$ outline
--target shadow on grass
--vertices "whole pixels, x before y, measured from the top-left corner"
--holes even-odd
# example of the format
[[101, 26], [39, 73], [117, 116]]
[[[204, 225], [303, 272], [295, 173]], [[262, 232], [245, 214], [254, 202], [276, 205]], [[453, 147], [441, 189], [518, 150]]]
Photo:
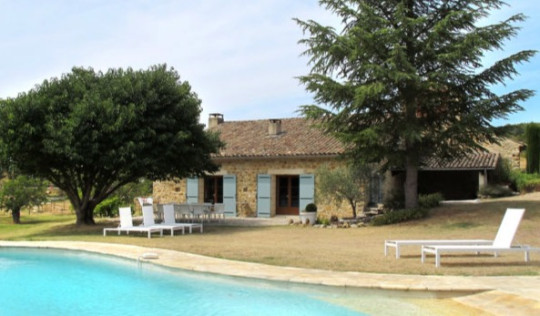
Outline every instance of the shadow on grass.
[[464, 222], [458, 222], [454, 223], [443, 225], [444, 228], [449, 229], [468, 229], [477, 227], [482, 226], [478, 223]]
[[47, 215], [29, 216], [25, 215], [21, 216], [21, 220], [20, 224], [14, 224], [11, 215], [0, 218], [0, 224], [11, 225], [18, 225], [22, 226], [31, 225], [35, 225], [51, 223], [56, 223], [67, 222], [74, 221], [69, 217], [64, 217], [52, 215]]
[[[36, 225], [48, 223], [55, 223], [59, 222], [57, 219], [43, 219], [34, 218], [30, 219], [26, 219], [19, 224], [18, 225], [26, 226], [27, 225]], [[63, 220], [67, 222], [70, 220]], [[63, 221], [59, 221], [61, 222]]]
[[[492, 254], [486, 253], [482, 253], [477, 255], [475, 254], [462, 254], [464, 255], [455, 254], [445, 255], [440, 258], [453, 258], [451, 257], [458, 258], [468, 258], [466, 257], [475, 258], [481, 258], [494, 257], [494, 255]], [[405, 259], [416, 259], [420, 260], [421, 259], [421, 255], [419, 254], [415, 255], [415, 254], [402, 255], [401, 253], [400, 258]], [[434, 256], [430, 256], [428, 255], [427, 254], [426, 259], [434, 259]]]
[[[449, 262], [442, 259], [441, 262], [441, 267], [454, 268], [461, 268], [490, 267], [525, 267], [536, 268], [540, 267], [540, 261], [536, 260], [532, 260], [528, 262], [518, 260], [508, 261], [495, 261], [498, 259], [494, 257], [494, 260], [489, 262], [483, 261], [476, 262], [472, 261], [468, 262]], [[426, 260], [425, 264], [434, 264], [434, 258], [430, 258], [433, 260]], [[537, 272], [534, 274], [537, 275]]]
[[[52, 237], [90, 237], [103, 236], [103, 228], [117, 227], [117, 222], [110, 221], [103, 222], [99, 221], [94, 225], [77, 225], [73, 223], [60, 224], [26, 236], [31, 239], [40, 239]], [[234, 226], [204, 225], [203, 234], [200, 234], [196, 228], [193, 232], [193, 235], [228, 235], [247, 232], [255, 230], [259, 231], [267, 229], [271, 229], [271, 227], [259, 226], [254, 227]], [[139, 237], [147, 234], [142, 234], [132, 233], [128, 235], [124, 232], [120, 236], [132, 236]], [[28, 224], [43, 224], [43, 222], [38, 220], [28, 221]], [[118, 237], [117, 232], [109, 232], [106, 237], [113, 236]], [[164, 236], [170, 237], [170, 230], [164, 230]], [[180, 233], [175, 233], [174, 237], [182, 237]], [[134, 225], [139, 225], [140, 223], [135, 222]], [[152, 234], [153, 238], [157, 234]]]

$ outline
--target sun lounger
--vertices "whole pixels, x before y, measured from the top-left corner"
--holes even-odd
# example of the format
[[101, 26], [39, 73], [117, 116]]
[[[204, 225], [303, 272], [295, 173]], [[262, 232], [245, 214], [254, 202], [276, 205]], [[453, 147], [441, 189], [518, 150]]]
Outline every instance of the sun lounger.
[[103, 228], [103, 233], [104, 237], [108, 231], [117, 231], [119, 236], [123, 230], [127, 235], [131, 232], [143, 232], [148, 234], [148, 238], [151, 238], [151, 232], [160, 232], [160, 236], [163, 236], [163, 229], [158, 227], [134, 226], [132, 218], [131, 209], [130, 207], [126, 207], [122, 208], [119, 208], [120, 221], [120, 225], [116, 228]]
[[156, 224], [154, 218], [153, 206], [151, 205], [145, 205], [142, 207], [143, 217], [143, 223], [144, 227], [156, 227], [160, 228], [164, 230], [170, 230], [172, 236], [174, 235], [174, 231], [177, 230], [181, 230], [182, 234], [186, 233], [185, 232], [185, 226], [179, 225], [170, 225], [166, 223]]
[[435, 257], [435, 266], [440, 268], [440, 258], [442, 253], [461, 253], [472, 252], [476, 253], [485, 252], [491, 252], [496, 256], [502, 252], [523, 252], [526, 263], [530, 260], [530, 252], [535, 251], [540, 251], [540, 248], [533, 248], [527, 245], [519, 246], [512, 246], [513, 239], [526, 209], [507, 209], [504, 217], [502, 221], [498, 232], [492, 244], [490, 245], [422, 245], [421, 260], [423, 264], [425, 262], [426, 254], [433, 254]]
[[[449, 239], [440, 240], [433, 239], [429, 240], [385, 240], [384, 248], [385, 256], [388, 256], [388, 247], [394, 247], [396, 250], [395, 254], [396, 258], [400, 258], [400, 247], [405, 246], [420, 246], [449, 245], [466, 245], [470, 246], [493, 245], [494, 240], [478, 239]], [[500, 226], [497, 235], [498, 236], [511, 227], [505, 227], [510, 224], [512, 224], [508, 221], [505, 222], [503, 219]], [[512, 213], [512, 209], [508, 209], [505, 214], [505, 219], [508, 213]]]
[[441, 254], [454, 252], [455, 253], [459, 253], [474, 252], [478, 254], [482, 252], [492, 252], [496, 258], [499, 253], [506, 252], [524, 252], [524, 261], [529, 263], [530, 259], [530, 252], [540, 252], [540, 248], [533, 248], [528, 245], [524, 245], [505, 247], [498, 247], [494, 245], [482, 246], [454, 245], [450, 245], [446, 246], [443, 245], [439, 246], [422, 246], [422, 263], [425, 263], [426, 254], [430, 253], [435, 256], [435, 266], [440, 268]]
[[203, 231], [203, 224], [195, 223], [176, 223], [175, 216], [174, 205], [170, 204], [165, 204], [167, 205], [163, 205], [164, 224], [166, 225], [187, 228], [189, 229], [189, 233], [192, 233], [193, 228], [199, 229], [201, 234]]
[[400, 247], [405, 246], [413, 246], [436, 245], [491, 245], [494, 240], [470, 239], [472, 240], [461, 240], [455, 239], [457, 240], [385, 240], [385, 256], [387, 256], [389, 247], [393, 247], [396, 249], [395, 253], [396, 259], [400, 259]]

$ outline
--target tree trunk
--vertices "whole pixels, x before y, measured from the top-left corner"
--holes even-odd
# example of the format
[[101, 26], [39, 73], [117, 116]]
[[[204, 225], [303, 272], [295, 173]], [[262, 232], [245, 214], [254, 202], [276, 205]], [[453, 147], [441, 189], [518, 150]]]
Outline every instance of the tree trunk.
[[407, 209], [416, 208], [418, 205], [418, 165], [415, 153], [414, 155], [407, 156], [406, 169], [406, 175], [404, 187], [405, 201], [405, 208]]
[[20, 208], [17, 208], [12, 210], [12, 215], [13, 223], [16, 224], [20, 224]]
[[95, 222], [93, 216], [93, 211], [95, 207], [90, 207], [90, 205], [88, 205], [84, 208], [81, 206], [77, 207], [75, 211], [77, 219], [76, 220], [76, 224], [79, 225], [95, 225]]
[[351, 206], [353, 213], [353, 217], [356, 218], [357, 216], [356, 205], [355, 201], [354, 201], [350, 199], [349, 198], [349, 202]]
[[88, 197], [84, 198], [79, 198], [77, 191], [64, 190], [68, 197], [75, 212], [76, 216], [76, 225], [95, 225], [94, 217], [93, 216], [93, 212], [97, 204], [92, 201], [89, 201]]

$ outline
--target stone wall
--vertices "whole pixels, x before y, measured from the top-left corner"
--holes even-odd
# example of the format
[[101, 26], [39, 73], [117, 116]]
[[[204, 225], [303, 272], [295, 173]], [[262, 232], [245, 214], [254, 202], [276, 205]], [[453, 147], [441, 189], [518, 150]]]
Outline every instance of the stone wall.
[[[344, 164], [333, 157], [327, 157], [323, 158], [253, 159], [237, 159], [223, 160], [219, 161], [221, 168], [215, 175], [236, 175], [237, 193], [237, 212], [239, 216], [248, 216], [256, 214], [257, 206], [257, 174], [268, 174], [272, 176], [271, 185], [271, 190], [274, 196], [271, 202], [271, 209], [272, 215], [275, 215], [276, 203], [275, 199], [276, 185], [275, 176], [280, 175], [289, 175], [314, 174], [317, 168], [326, 163], [330, 169]], [[166, 203], [185, 203], [186, 199], [186, 181], [183, 179], [178, 181], [154, 182], [153, 189], [154, 202], [159, 204]], [[316, 189], [315, 196], [315, 201], [318, 207], [318, 216], [326, 218], [335, 215], [340, 218], [352, 216], [352, 211], [350, 206], [345, 203], [339, 206], [332, 204], [325, 204], [319, 197]], [[317, 189], [317, 177], [315, 174], [315, 186]], [[363, 206], [361, 204], [357, 209], [361, 210]], [[202, 187], [199, 191], [202, 197]]]
[[184, 179], [173, 181], [157, 181], [153, 183], [153, 202], [156, 204], [179, 203], [186, 203], [186, 180]]

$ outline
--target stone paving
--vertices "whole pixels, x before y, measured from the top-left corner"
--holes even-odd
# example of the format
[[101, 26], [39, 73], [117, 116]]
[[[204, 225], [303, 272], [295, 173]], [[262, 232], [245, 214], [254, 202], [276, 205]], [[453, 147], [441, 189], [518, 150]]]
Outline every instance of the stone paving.
[[[509, 276], [487, 277], [451, 276], [401, 275], [352, 272], [340, 272], [289, 267], [281, 267], [255, 263], [243, 262], [215, 258], [169, 250], [117, 244], [63, 241], [0, 241], [0, 247], [27, 247], [52, 248], [89, 251], [102, 254], [119, 256], [136, 260], [146, 260], [160, 265], [188, 270], [243, 277], [312, 284], [398, 290], [476, 292], [471, 295], [455, 297], [456, 302], [496, 315], [540, 315], [540, 276]], [[149, 253], [158, 255], [157, 259], [142, 259], [143, 255]]]

